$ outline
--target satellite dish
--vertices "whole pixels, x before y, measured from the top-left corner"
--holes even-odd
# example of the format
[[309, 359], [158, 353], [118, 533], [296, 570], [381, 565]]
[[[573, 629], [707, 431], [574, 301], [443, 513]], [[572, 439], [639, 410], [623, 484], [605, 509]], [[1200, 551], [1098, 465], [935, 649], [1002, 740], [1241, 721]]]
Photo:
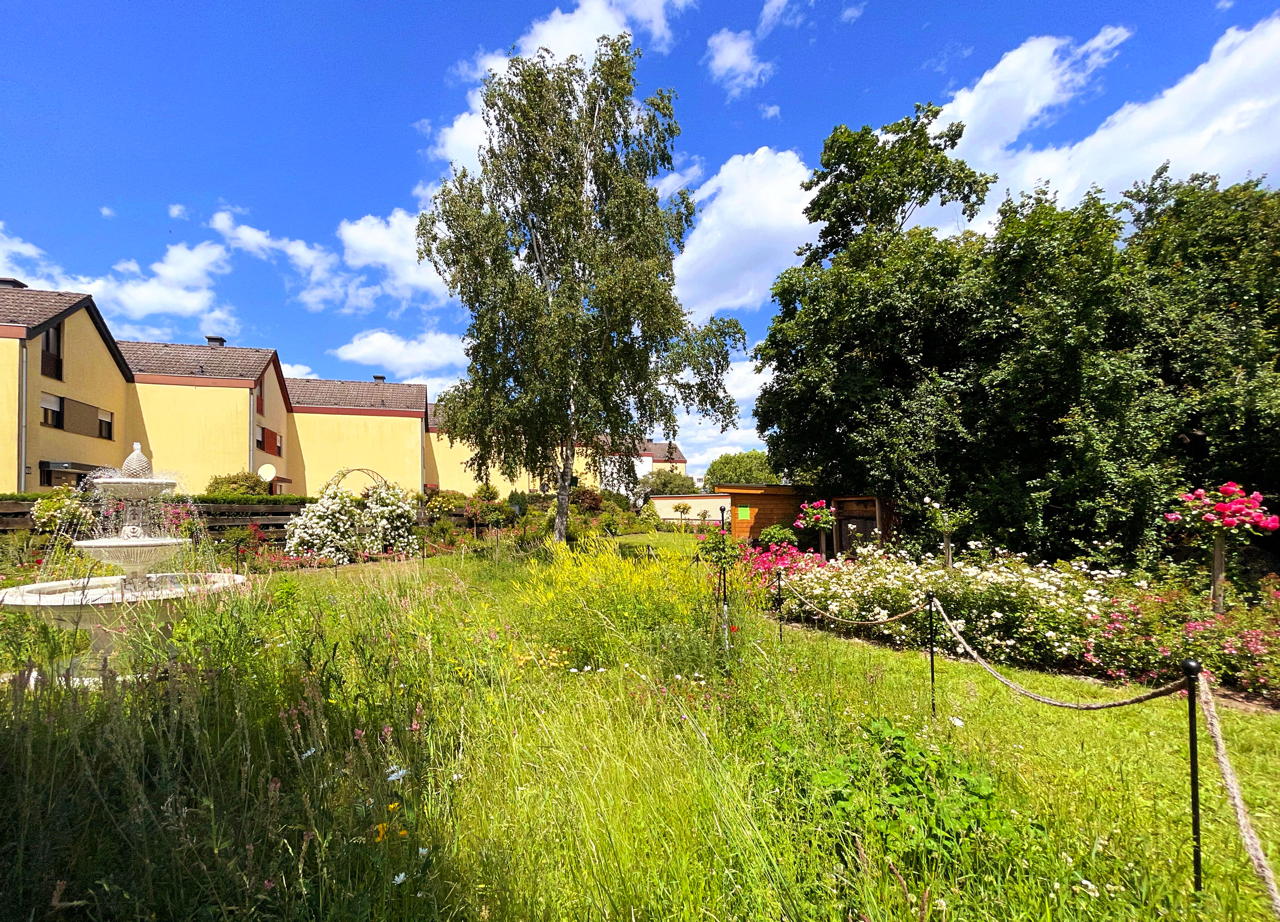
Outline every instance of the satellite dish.
[[273, 481], [277, 474], [277, 470], [273, 464], [269, 463], [265, 463], [257, 469], [257, 476], [263, 481], [269, 483]]

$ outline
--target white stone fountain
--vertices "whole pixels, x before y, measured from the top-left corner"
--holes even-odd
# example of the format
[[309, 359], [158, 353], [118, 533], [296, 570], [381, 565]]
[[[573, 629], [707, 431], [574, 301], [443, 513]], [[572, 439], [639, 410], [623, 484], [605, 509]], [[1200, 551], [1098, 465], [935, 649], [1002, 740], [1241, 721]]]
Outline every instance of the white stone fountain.
[[155, 477], [150, 462], [142, 453], [138, 442], [118, 473], [112, 471], [90, 478], [93, 491], [113, 505], [123, 521], [117, 534], [72, 541], [72, 546], [93, 560], [122, 569], [125, 574], [41, 582], [0, 591], [0, 607], [28, 611], [66, 627], [90, 630], [94, 654], [109, 654], [121, 613], [143, 604], [154, 603], [156, 620], [170, 620], [171, 601], [190, 595], [221, 591], [244, 582], [245, 576], [216, 572], [153, 573], [148, 571], [175, 556], [190, 544], [190, 539], [162, 534], [156, 524], [162, 496], [176, 488], [176, 481]]

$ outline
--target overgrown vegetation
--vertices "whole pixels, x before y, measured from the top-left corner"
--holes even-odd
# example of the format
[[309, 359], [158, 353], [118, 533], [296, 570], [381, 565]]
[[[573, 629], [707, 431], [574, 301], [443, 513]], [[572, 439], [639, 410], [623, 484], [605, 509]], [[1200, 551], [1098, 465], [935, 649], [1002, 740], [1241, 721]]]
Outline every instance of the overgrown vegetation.
[[[1168, 699], [1118, 712], [1065, 714], [1010, 696], [972, 667], [946, 661], [939, 666], [939, 719], [928, 718], [927, 666], [919, 657], [789, 628], [782, 639], [750, 589], [734, 591], [732, 649], [718, 643], [709, 571], [681, 554], [627, 562], [608, 550], [560, 551], [527, 563], [455, 557], [383, 568], [285, 577], [193, 603], [168, 638], [152, 624], [128, 622], [116, 673], [102, 685], [11, 682], [0, 720], [0, 918], [24, 920], [47, 913], [90, 919], [582, 919], [997, 920], [1255, 919], [1263, 906], [1217, 786], [1206, 782], [1206, 893], [1193, 900], [1186, 835], [1184, 703]], [[1226, 727], [1265, 841], [1277, 842], [1278, 791], [1268, 780], [1280, 751], [1280, 724], [1274, 714], [1227, 712]], [[1018, 676], [1053, 695], [1104, 698], [1112, 692], [1057, 677]]]

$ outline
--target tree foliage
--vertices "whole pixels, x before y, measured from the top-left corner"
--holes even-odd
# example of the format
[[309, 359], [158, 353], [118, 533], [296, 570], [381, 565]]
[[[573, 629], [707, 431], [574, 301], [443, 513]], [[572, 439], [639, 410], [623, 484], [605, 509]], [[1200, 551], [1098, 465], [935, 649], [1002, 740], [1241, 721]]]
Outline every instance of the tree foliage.
[[738, 322], [718, 318], [695, 327], [673, 294], [673, 261], [693, 218], [693, 203], [683, 190], [662, 202], [650, 181], [673, 168], [672, 145], [679, 131], [668, 90], [636, 102], [634, 72], [637, 54], [624, 36], [601, 39], [591, 63], [572, 57], [558, 63], [547, 51], [511, 60], [504, 72], [490, 74], [482, 90], [486, 131], [478, 174], [459, 168], [444, 185], [418, 226], [419, 256], [429, 260], [471, 315], [467, 332], [468, 378], [442, 395], [437, 406], [443, 432], [472, 448], [471, 468], [482, 475], [495, 468], [509, 478], [526, 471], [557, 484], [556, 538], [565, 538], [575, 454], [613, 482], [632, 483], [634, 447], [653, 431], [674, 436], [679, 410], [690, 408], [728, 427], [737, 411], [723, 384], [731, 350], [745, 345]]
[[682, 472], [668, 469], [657, 469], [640, 478], [637, 484], [637, 493], [640, 498], [646, 500], [651, 496], [678, 495], [687, 495], [697, 492], [696, 482], [692, 477]]
[[769, 464], [767, 453], [760, 450], [729, 453], [721, 455], [709, 464], [704, 479], [704, 492], [714, 493], [716, 484], [778, 484], [780, 480]]
[[[831, 219], [854, 234], [822, 264], [813, 262], [783, 272], [773, 289], [780, 309], [756, 355], [774, 371], [755, 408], [774, 468], [794, 480], [895, 497], [910, 517], [928, 496], [971, 507], [979, 530], [1010, 546], [1046, 554], [1074, 554], [1109, 543], [1138, 556], [1158, 546], [1157, 516], [1181, 485], [1233, 479], [1255, 483], [1264, 493], [1280, 491], [1280, 387], [1276, 337], [1280, 324], [1280, 195], [1254, 180], [1223, 188], [1215, 177], [1199, 175], [1177, 183], [1162, 169], [1115, 204], [1093, 190], [1073, 207], [1063, 207], [1046, 188], [1003, 202], [991, 233], [942, 237], [931, 228], [871, 229], [863, 216], [877, 209], [875, 185], [846, 190]], [[883, 162], [864, 167], [865, 175], [891, 175], [888, 200], [926, 202], [935, 186], [924, 169], [901, 168], [900, 156], [882, 141]]]

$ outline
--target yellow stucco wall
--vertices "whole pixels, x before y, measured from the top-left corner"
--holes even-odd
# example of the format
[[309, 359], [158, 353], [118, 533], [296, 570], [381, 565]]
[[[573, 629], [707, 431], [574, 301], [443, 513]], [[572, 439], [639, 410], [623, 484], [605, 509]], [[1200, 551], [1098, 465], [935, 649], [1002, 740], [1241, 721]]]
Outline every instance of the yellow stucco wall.
[[16, 411], [19, 401], [19, 359], [22, 340], [15, 339], [0, 339], [0, 410], [0, 492], [18, 492], [22, 490], [18, 474], [19, 449], [18, 434], [18, 415]]
[[[263, 414], [257, 414], [256, 387], [254, 393], [254, 426], [262, 426], [279, 433], [284, 442], [282, 455], [276, 455], [254, 448], [251, 471], [256, 472], [265, 462], [275, 466], [279, 478], [296, 479], [291, 472], [291, 462], [296, 453], [296, 433], [291, 433], [290, 416], [274, 368], [268, 365], [261, 384], [264, 394]], [[292, 493], [302, 492], [296, 483], [285, 483], [279, 492]]]
[[181, 489], [197, 493], [203, 492], [212, 476], [245, 471], [251, 463], [250, 392], [247, 387], [223, 387], [136, 383], [130, 389], [133, 399], [129, 440], [142, 442], [143, 452], [150, 457], [156, 472], [177, 473]]
[[[288, 452], [292, 451], [289, 476], [293, 479], [292, 491], [314, 496], [337, 471], [348, 468], [370, 468], [408, 491], [422, 491], [423, 421], [420, 417], [401, 417], [295, 412], [292, 416]], [[357, 475], [352, 475], [347, 485], [356, 493], [368, 483]]]
[[[442, 489], [455, 490], [471, 495], [481, 483], [465, 465], [471, 456], [471, 449], [460, 441], [450, 445], [447, 436], [439, 432], [432, 432], [428, 434], [425, 483], [438, 485]], [[490, 475], [490, 482], [504, 499], [511, 491], [538, 492], [541, 485], [538, 480], [526, 474], [511, 480], [503, 477], [495, 471]], [[598, 478], [588, 471], [585, 459], [581, 455], [575, 459], [575, 472], [581, 485], [598, 487]]]
[[[88, 314], [82, 309], [63, 320], [63, 380], [58, 380], [41, 375], [41, 342], [40, 337], [27, 341], [27, 469], [25, 490], [39, 491], [39, 464], [40, 460], [77, 462], [94, 466], [118, 466], [131, 449], [126, 437], [130, 426], [128, 392], [130, 388]], [[112, 412], [114, 416], [114, 437], [110, 440], [48, 427], [42, 424], [41, 397], [43, 393], [68, 398]], [[17, 406], [16, 398], [10, 405]]]

